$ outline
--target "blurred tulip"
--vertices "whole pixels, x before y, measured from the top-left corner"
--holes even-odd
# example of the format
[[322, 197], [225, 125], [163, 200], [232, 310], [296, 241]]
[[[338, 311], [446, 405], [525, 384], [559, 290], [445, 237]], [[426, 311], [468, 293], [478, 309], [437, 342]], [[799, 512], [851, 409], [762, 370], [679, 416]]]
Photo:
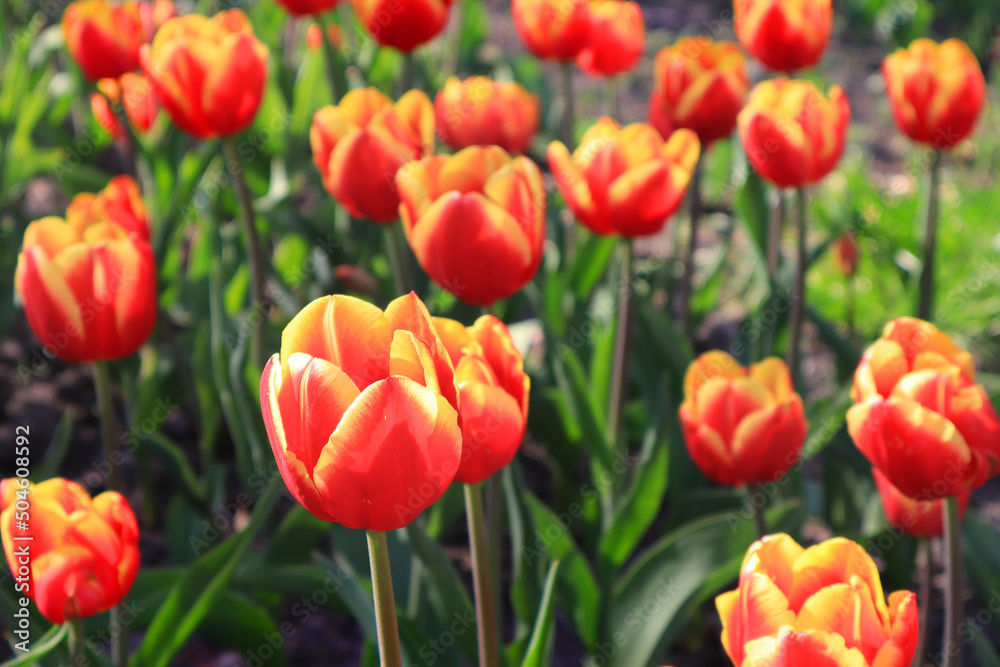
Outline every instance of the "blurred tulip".
[[443, 29], [448, 22], [450, 6], [454, 0], [352, 0], [355, 13], [371, 37], [381, 45], [395, 48], [405, 53], [411, 52], [416, 48], [436, 37]]
[[628, 237], [643, 236], [658, 233], [683, 201], [700, 153], [699, 142], [694, 132], [683, 129], [675, 131], [665, 143], [655, 128], [645, 123], [635, 123], [622, 128], [612, 119], [604, 117], [588, 129], [573, 154], [560, 142], [552, 142], [548, 149], [548, 162], [561, 192], [577, 219], [592, 231], [602, 235], [620, 234]]
[[[307, 43], [307, 47], [311, 49], [320, 49], [323, 45], [323, 28], [319, 25], [314, 23], [309, 26], [306, 37]], [[342, 42], [342, 31], [339, 25], [335, 23], [330, 23], [326, 28], [327, 34], [334, 48], [339, 48]]]
[[106, 221], [111, 222], [130, 233], [135, 233], [144, 240], [150, 240], [150, 231], [145, 207], [140, 190], [134, 179], [126, 175], [120, 175], [113, 178], [105, 189], [98, 193], [80, 193], [73, 198], [66, 211], [66, 219], [73, 228], [80, 229]]
[[124, 137], [124, 130], [111, 104], [123, 104], [127, 117], [137, 132], [142, 134], [148, 131], [156, 117], [159, 109], [151, 87], [146, 78], [140, 74], [130, 72], [123, 75], [120, 80], [110, 79], [102, 79], [96, 84], [101, 92], [92, 93], [90, 97], [93, 112], [99, 124], [115, 139]]
[[744, 57], [737, 44], [730, 42], [716, 42], [707, 37], [685, 37], [658, 53], [655, 63], [655, 87], [650, 99], [649, 121], [666, 139], [676, 128], [686, 128], [695, 132], [704, 148], [718, 139], [729, 136], [736, 127], [736, 119], [749, 88]]
[[748, 51], [770, 69], [790, 73], [813, 66], [820, 60], [829, 40], [832, 24], [832, 0], [734, 0], [735, 30], [740, 41]]
[[403, 164], [432, 153], [434, 149], [434, 111], [430, 101], [422, 91], [410, 90], [395, 103], [373, 87], [348, 91], [339, 104], [323, 107], [315, 114], [310, 133], [314, 162], [319, 170], [327, 192], [345, 206], [352, 216], [382, 223], [393, 222], [398, 217], [400, 200], [394, 181], [396, 173]]
[[[70, 620], [86, 618], [110, 609], [122, 601], [134, 582], [140, 566], [137, 522], [128, 501], [117, 492], [107, 491], [92, 499], [79, 484], [62, 478], [53, 478], [35, 485], [22, 478], [8, 478], [0, 482], [0, 529], [8, 566], [27, 587], [17, 589], [34, 602], [43, 616], [56, 625]], [[29, 544], [30, 556], [26, 561], [20, 548]]]
[[1000, 470], [1000, 421], [983, 386], [975, 383], [975, 373], [971, 355], [930, 323], [912, 318], [901, 318], [887, 323], [882, 337], [866, 351], [855, 373], [852, 396], [857, 403], [847, 413], [848, 429], [856, 445], [884, 476], [905, 495], [926, 500], [961, 494], [979, 487]]
[[[887, 518], [894, 528], [913, 537], [940, 537], [943, 533], [943, 523], [944, 509], [942, 500], [918, 500], [905, 495], [888, 480], [877, 468], [873, 468], [872, 472], [881, 497], [884, 510]], [[971, 494], [967, 491], [958, 495], [960, 515], [963, 519], [969, 503]]]
[[144, 41], [147, 43], [152, 41], [157, 30], [165, 23], [169, 20], [177, 16], [176, 8], [172, 0], [156, 0], [152, 2], [146, 1], [140, 3], [140, 14], [142, 22]]
[[512, 0], [511, 11], [515, 25], [528, 50], [538, 58], [562, 61], [572, 61], [588, 43], [590, 34], [589, 0]]
[[250, 22], [242, 11], [233, 8], [209, 18], [197, 14], [170, 19], [158, 31], [151, 46], [142, 46], [141, 64], [159, 102], [178, 126], [187, 133], [205, 139], [236, 134], [250, 125], [257, 113], [266, 86], [268, 49], [254, 35]]
[[345, 526], [383, 532], [406, 526], [441, 496], [453, 480], [461, 459], [462, 438], [458, 412], [459, 402], [452, 364], [423, 303], [412, 293], [391, 302], [385, 311], [358, 299], [342, 295], [326, 296], [307, 305], [284, 329], [280, 353], [271, 357], [262, 374], [260, 393], [265, 426], [282, 477], [295, 498], [313, 515]]
[[843, 152], [850, 118], [850, 108], [846, 96], [838, 86], [832, 86], [827, 97], [811, 82], [781, 78], [760, 82], [751, 92], [748, 102], [738, 117], [739, 132], [749, 160], [756, 171], [764, 178], [781, 187], [800, 187], [817, 182], [826, 176], [838, 163]]
[[110, 3], [105, 0], [78, 0], [67, 5], [63, 15], [61, 26], [67, 48], [86, 77], [92, 81], [108, 78], [116, 78], [129, 71], [136, 69], [139, 65], [139, 51], [144, 42], [143, 25], [139, 2]]
[[886, 58], [882, 67], [887, 86], [887, 91], [896, 123], [905, 134], [915, 141], [929, 145], [939, 150], [948, 150], [969, 135], [973, 129], [980, 114], [985, 97], [985, 80], [977, 59], [965, 43], [957, 39], [949, 39], [939, 44], [929, 39], [916, 39], [908, 48], [901, 48]]
[[744, 559], [738, 589], [717, 596], [716, 603], [723, 624], [722, 643], [733, 664], [744, 667], [909, 667], [917, 646], [918, 632], [918, 613], [915, 593], [908, 591], [893, 592], [886, 601], [875, 563], [862, 546], [843, 538], [833, 538], [805, 550], [785, 533], [766, 537], [751, 546]]
[[477, 145], [496, 145], [511, 153], [523, 153], [530, 145], [538, 128], [540, 111], [538, 97], [529, 93], [517, 82], [496, 82], [486, 77], [475, 76], [462, 81], [455, 77], [450, 77], [436, 97], [434, 103], [437, 125], [444, 141], [455, 150]]
[[483, 315], [469, 328], [454, 320], [443, 318], [433, 318], [434, 325], [444, 344], [455, 367], [455, 378], [458, 385], [463, 431], [463, 447], [460, 467], [454, 479], [460, 483], [476, 484], [484, 481], [512, 462], [523, 440], [527, 421], [530, 380], [524, 371], [522, 358], [512, 341], [507, 327], [493, 315]]
[[645, 27], [640, 6], [634, 2], [619, 0], [592, 0], [587, 10], [590, 24], [588, 41], [577, 57], [577, 64], [587, 73], [596, 76], [614, 76], [630, 70], [635, 67], [642, 55], [645, 39]]
[[832, 249], [835, 263], [842, 274], [846, 277], [851, 277], [856, 273], [859, 259], [857, 239], [853, 232], [846, 232], [833, 243]]
[[523, 156], [512, 158], [502, 148], [472, 146], [452, 156], [431, 156], [405, 166], [395, 177], [402, 203], [399, 211], [408, 240], [420, 264], [430, 277], [445, 289], [469, 305], [488, 305], [513, 295], [532, 279], [540, 266], [545, 232], [545, 192], [541, 173], [531, 160]]
[[684, 382], [684, 400], [679, 411], [685, 442], [692, 458], [706, 477], [720, 484], [738, 486], [777, 481], [798, 461], [808, 430], [801, 397], [794, 390], [788, 368], [783, 360], [772, 357], [746, 368], [725, 352], [711, 351], [698, 357], [688, 368]]
[[338, 4], [340, 0], [274, 0], [292, 14], [296, 16], [313, 16], [322, 14], [331, 10]]

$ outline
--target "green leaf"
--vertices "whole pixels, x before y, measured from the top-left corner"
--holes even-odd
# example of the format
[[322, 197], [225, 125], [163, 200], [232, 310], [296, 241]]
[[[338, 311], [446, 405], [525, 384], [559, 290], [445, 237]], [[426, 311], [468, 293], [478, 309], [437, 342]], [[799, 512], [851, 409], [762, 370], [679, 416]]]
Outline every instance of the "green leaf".
[[554, 633], [554, 607], [555, 597], [554, 592], [560, 563], [557, 559], [550, 566], [546, 580], [543, 594], [536, 620], [522, 665], [522, 667], [545, 667], [551, 665]]
[[768, 204], [766, 187], [762, 178], [753, 171], [751, 171], [739, 192], [735, 204], [736, 210], [744, 221], [761, 254], [766, 257], [767, 251], [767, 236], [772, 208]]
[[280, 631], [271, 613], [262, 606], [243, 595], [230, 591], [223, 591], [217, 598], [199, 626], [199, 632], [216, 645], [236, 650], [249, 662], [253, 658], [252, 664], [262, 667], [283, 667], [286, 662], [284, 646], [287, 636]]
[[34, 664], [57, 648], [64, 640], [68, 632], [69, 624], [51, 626], [42, 636], [30, 643], [30, 650], [3, 663], [0, 667], [20, 667]]
[[601, 280], [607, 274], [607, 268], [617, 246], [617, 238], [590, 234], [578, 249], [571, 272], [570, 283], [573, 287], [573, 292], [577, 301], [583, 301], [591, 295]]
[[73, 429], [73, 416], [71, 412], [64, 413], [57, 426], [43, 459], [35, 472], [37, 480], [46, 480], [58, 475], [59, 468], [66, 455]]

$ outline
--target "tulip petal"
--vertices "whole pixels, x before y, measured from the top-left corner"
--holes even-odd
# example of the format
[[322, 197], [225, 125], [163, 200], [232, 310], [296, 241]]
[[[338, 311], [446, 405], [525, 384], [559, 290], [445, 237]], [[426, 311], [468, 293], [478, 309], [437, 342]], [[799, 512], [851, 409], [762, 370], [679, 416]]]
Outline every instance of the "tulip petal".
[[842, 538], [833, 538], [805, 550], [794, 563], [794, 582], [789, 601], [791, 609], [797, 612], [802, 609], [807, 600], [823, 588], [840, 583], [850, 582], [852, 577], [856, 577], [867, 586], [875, 603], [876, 610], [881, 621], [888, 624], [888, 612], [877, 568], [868, 553], [855, 542]]
[[72, 618], [85, 618], [94, 615], [103, 610], [105, 598], [101, 585], [94, 578], [94, 555], [84, 547], [66, 545], [34, 557], [32, 561], [34, 600], [40, 612], [52, 623], [61, 624]]
[[478, 382], [462, 382], [460, 386], [463, 438], [461, 464], [455, 477], [456, 481], [467, 484], [476, 484], [484, 481], [498, 471], [511, 463], [523, 440], [526, 425], [520, 406], [514, 398], [502, 388]]

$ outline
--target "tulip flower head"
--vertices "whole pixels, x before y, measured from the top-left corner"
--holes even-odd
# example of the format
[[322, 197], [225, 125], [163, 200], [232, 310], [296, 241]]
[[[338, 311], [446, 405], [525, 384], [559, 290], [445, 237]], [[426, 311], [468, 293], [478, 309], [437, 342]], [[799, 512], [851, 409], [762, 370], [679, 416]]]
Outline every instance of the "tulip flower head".
[[447, 24], [452, 0], [352, 0], [355, 13], [371, 37], [381, 45], [395, 48], [407, 54], [437, 36]]
[[851, 277], [856, 273], [859, 259], [859, 253], [857, 237], [854, 232], [849, 231], [838, 238], [833, 244], [832, 249], [835, 263], [842, 274], [846, 277]]
[[694, 132], [684, 129], [677, 130], [664, 142], [657, 130], [645, 123], [635, 123], [622, 128], [612, 119], [605, 116], [587, 130], [573, 155], [560, 141], [552, 142], [548, 149], [548, 162], [561, 192], [576, 218], [593, 232], [603, 235], [619, 234], [629, 237], [643, 236], [658, 233], [683, 201], [700, 154], [700, 144]]
[[832, 0], [734, 0], [735, 30], [740, 41], [751, 54], [772, 70], [789, 73], [813, 66], [820, 60], [829, 40], [832, 24]]
[[281, 474], [293, 496], [316, 517], [346, 526], [384, 532], [405, 526], [440, 497], [449, 486], [458, 470], [462, 451], [462, 432], [458, 414], [459, 402], [453, 366], [423, 303], [412, 293], [391, 302], [385, 311], [353, 297], [334, 295], [315, 300], [293, 318], [282, 334], [281, 351], [269, 360], [261, 377], [260, 396], [265, 427]]
[[545, 193], [541, 173], [531, 160], [522, 156], [513, 158], [498, 146], [471, 146], [452, 156], [431, 156], [404, 166], [395, 177], [402, 204], [399, 211], [407, 238], [421, 266], [434, 281], [469, 305], [489, 305], [514, 294], [532, 279], [540, 266], [545, 233]]
[[108, 78], [100, 80], [97, 85], [100, 91], [91, 94], [90, 99], [93, 112], [99, 124], [115, 139], [124, 138], [126, 131], [111, 105], [122, 103], [128, 119], [137, 133], [143, 134], [148, 131], [157, 116], [159, 109], [150, 85], [144, 76], [137, 73], [130, 72], [123, 75], [119, 80]]
[[641, 57], [645, 41], [645, 26], [640, 6], [634, 2], [622, 0], [592, 0], [587, 11], [590, 23], [588, 43], [577, 55], [577, 64], [590, 75], [611, 77], [630, 70], [635, 67]]
[[[133, 584], [140, 566], [137, 522], [128, 501], [118, 492], [107, 491], [92, 499], [79, 484], [60, 477], [32, 485], [22, 478], [7, 478], [0, 482], [0, 527], [5, 555], [12, 573], [27, 569], [26, 588], [18, 590], [35, 602], [42, 615], [56, 625], [70, 620], [86, 618], [110, 609], [121, 602]], [[30, 562], [26, 565], [17, 552], [24, 544], [30, 544]], [[17, 517], [31, 511], [27, 529]]]
[[67, 48], [86, 77], [94, 82], [104, 78], [116, 78], [138, 67], [140, 49], [144, 42], [143, 22], [139, 2], [110, 3], [105, 0], [78, 0], [67, 5], [62, 20], [61, 26]]
[[524, 371], [522, 358], [512, 341], [507, 327], [493, 315], [483, 315], [470, 328], [447, 318], [433, 318], [434, 325], [444, 344], [455, 367], [455, 376], [459, 391], [463, 432], [463, 446], [461, 464], [455, 478], [459, 483], [472, 484], [483, 482], [512, 461], [523, 440], [527, 421], [530, 379]]
[[735, 666], [747, 667], [797, 667], [809, 665], [828, 667], [908, 667], [916, 650], [919, 626], [916, 595], [909, 591], [893, 592], [886, 601], [875, 563], [862, 546], [843, 538], [833, 538], [805, 550], [786, 534], [766, 536], [751, 546], [744, 559], [738, 589], [718, 596], [715, 601], [723, 623], [722, 644]]
[[589, 0], [511, 0], [511, 11], [515, 25], [525, 45], [530, 52], [539, 58], [566, 62], [574, 60], [589, 42], [590, 35]]
[[461, 81], [455, 77], [450, 77], [436, 97], [434, 103], [437, 125], [445, 142], [456, 150], [476, 145], [496, 145], [511, 153], [523, 153], [529, 146], [538, 128], [540, 111], [538, 97], [528, 92], [516, 82], [496, 82], [486, 77], [477, 76]]
[[241, 10], [231, 9], [210, 17], [190, 15], [170, 19], [159, 29], [151, 45], [142, 46], [141, 64], [160, 104], [179, 127], [189, 134], [205, 139], [236, 134], [250, 125], [257, 113], [266, 86], [268, 49], [255, 36], [249, 20]]
[[434, 109], [426, 94], [417, 90], [408, 91], [396, 103], [374, 88], [349, 91], [339, 104], [323, 107], [315, 114], [310, 133], [314, 161], [321, 174], [327, 192], [345, 206], [352, 216], [382, 223], [394, 222], [398, 215], [400, 200], [394, 181], [396, 173], [403, 164], [432, 153], [434, 149]]
[[687, 370], [684, 382], [684, 400], [679, 411], [682, 428], [688, 451], [701, 471], [716, 483], [734, 486], [778, 481], [797, 461], [808, 430], [801, 397], [794, 391], [788, 368], [782, 359], [772, 357], [746, 368], [725, 352], [711, 351], [698, 357]]
[[748, 102], [738, 117], [739, 132], [749, 160], [759, 175], [780, 187], [800, 187], [813, 184], [825, 177], [839, 162], [844, 149], [850, 117], [850, 110], [847, 98], [839, 86], [833, 86], [826, 97], [812, 82], [780, 78], [761, 82], [751, 92]]
[[276, 2], [282, 6], [290, 13], [295, 16], [314, 16], [322, 14], [331, 10], [336, 7], [340, 0], [276, 0]]
[[144, 240], [149, 241], [150, 231], [145, 206], [138, 185], [134, 179], [126, 175], [120, 175], [113, 178], [100, 193], [80, 193], [74, 197], [67, 208], [66, 218], [73, 227], [83, 228], [106, 221], [111, 222], [129, 232], [134, 233]]
[[965, 43], [957, 39], [949, 39], [940, 44], [928, 39], [917, 39], [907, 48], [901, 48], [886, 58], [882, 67], [894, 118], [900, 129], [913, 140], [940, 150], [948, 150], [970, 134], [980, 115], [986, 91], [985, 80], [977, 59]]
[[961, 494], [979, 487], [1000, 470], [1000, 421], [983, 386], [975, 383], [975, 372], [971, 355], [930, 323], [912, 318], [900, 318], [887, 324], [881, 337], [865, 353], [855, 373], [852, 398], [858, 403], [847, 412], [848, 430], [857, 447], [885, 477], [907, 497], [929, 500]]
[[749, 86], [744, 57], [738, 46], [732, 42], [716, 42], [707, 37], [684, 37], [673, 45], [660, 51], [656, 58], [655, 87], [650, 99], [649, 122], [666, 138], [677, 128], [687, 128], [695, 132], [704, 148], [718, 139], [729, 136], [736, 127], [736, 118], [742, 108]]
[[[873, 475], [882, 500], [883, 509], [891, 525], [897, 530], [916, 538], [931, 537], [941, 537], [944, 532], [944, 508], [942, 499], [926, 500], [912, 498], [899, 491], [878, 468], [872, 468]], [[970, 492], [966, 491], [958, 495], [960, 518], [964, 518], [971, 496]]]

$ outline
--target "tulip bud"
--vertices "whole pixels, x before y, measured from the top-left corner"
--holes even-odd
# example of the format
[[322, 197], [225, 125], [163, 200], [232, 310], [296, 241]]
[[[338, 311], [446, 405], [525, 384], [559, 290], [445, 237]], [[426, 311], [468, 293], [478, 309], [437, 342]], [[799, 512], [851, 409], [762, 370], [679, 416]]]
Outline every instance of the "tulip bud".
[[900, 129], [913, 140], [940, 150], [950, 149], [971, 133], [980, 114], [985, 96], [985, 80], [977, 59], [965, 43], [957, 39], [949, 39], [939, 44], [929, 39], [917, 39], [907, 48], [902, 48], [886, 58], [882, 67], [895, 120]]
[[333, 9], [338, 4], [340, 0], [276, 0], [276, 2], [286, 9], [290, 13], [295, 16], [316, 16], [327, 12]]
[[326, 191], [335, 198], [355, 217], [382, 223], [394, 222], [397, 217], [400, 201], [395, 182], [396, 173], [403, 164], [432, 153], [434, 149], [434, 111], [429, 99], [423, 92], [416, 90], [409, 91], [395, 103], [374, 88], [349, 91], [339, 104], [323, 107], [315, 114], [310, 133], [314, 161], [321, 174]]
[[857, 239], [853, 232], [847, 232], [837, 239], [834, 243], [832, 247], [835, 263], [842, 274], [846, 277], [851, 277], [856, 273], [859, 259]]
[[266, 86], [268, 49], [254, 35], [250, 22], [242, 11], [234, 9], [222, 12], [210, 18], [199, 15], [187, 15], [169, 20], [158, 31], [151, 46], [143, 46], [141, 52], [142, 67], [161, 105], [180, 128], [186, 132], [200, 138], [211, 138], [236, 134], [250, 125], [257, 113]]
[[645, 27], [640, 6], [634, 2], [619, 0], [592, 0], [587, 11], [590, 24], [588, 41], [577, 57], [577, 64], [587, 73], [596, 76], [614, 76], [632, 69], [638, 62], [643, 52], [645, 37]]
[[789, 73], [812, 66], [820, 60], [829, 40], [832, 24], [832, 0], [734, 0], [735, 30], [740, 41], [751, 54], [772, 70]]
[[502, 148], [473, 146], [462, 150], [453, 156], [432, 156], [404, 166], [395, 177], [401, 199], [400, 214], [407, 237], [419, 263], [434, 281], [466, 303], [473, 305], [488, 305], [514, 294], [532, 279], [540, 266], [545, 232], [545, 193], [541, 173], [532, 161], [522, 156], [511, 158]]
[[395, 48], [407, 54], [437, 36], [447, 24], [450, 7], [454, 0], [352, 0], [356, 15], [371, 37], [381, 45]]
[[827, 98], [812, 82], [780, 78], [761, 82], [755, 86], [745, 107], [738, 116], [739, 131], [750, 163], [762, 177], [781, 187], [799, 187], [816, 183], [827, 175], [838, 163], [843, 152], [850, 118], [850, 109], [847, 98], [840, 87], [833, 85]]
[[[7, 562], [12, 572], [18, 573], [19, 591], [34, 602], [43, 616], [54, 624], [90, 617], [110, 609], [121, 602], [132, 586], [140, 566], [139, 533], [135, 516], [127, 500], [117, 492], [107, 491], [92, 499], [78, 483], [57, 477], [34, 485], [21, 478], [7, 478], [0, 483], [0, 529]], [[23, 522], [23, 515], [30, 513], [30, 520]], [[24, 548], [29, 549], [29, 558], [24, 555]]]
[[665, 143], [655, 128], [645, 123], [635, 123], [622, 128], [612, 119], [604, 117], [587, 130], [573, 155], [561, 142], [551, 142], [548, 151], [549, 165], [564, 198], [577, 219], [592, 231], [602, 235], [643, 236], [658, 233], [682, 203], [699, 157], [700, 145], [694, 132], [684, 129], [675, 131]]
[[92, 93], [90, 97], [93, 112], [100, 125], [115, 139], [124, 137], [124, 130], [111, 104], [122, 104], [129, 120], [138, 133], [143, 134], [148, 131], [156, 117], [159, 109], [150, 85], [143, 75], [130, 72], [123, 75], [120, 80], [110, 79], [101, 79], [97, 85], [101, 92]]
[[590, 34], [589, 0], [512, 0], [511, 11], [515, 25], [528, 50], [538, 58], [562, 61], [572, 61], [588, 43]]
[[112, 4], [104, 0], [78, 0], [67, 5], [63, 16], [61, 26], [67, 48], [86, 77], [92, 81], [107, 78], [116, 78], [129, 71], [136, 69], [139, 64], [139, 52], [144, 40], [143, 26], [139, 2]]
[[530, 146], [539, 125], [539, 102], [537, 96], [530, 94], [516, 82], [495, 82], [486, 77], [475, 76], [463, 81], [451, 76], [436, 97], [434, 103], [437, 125], [445, 142], [456, 150], [476, 145], [496, 145], [511, 153], [523, 153]]
[[[942, 499], [930, 500], [916, 499], [905, 495], [888, 480], [876, 467], [872, 471], [881, 498], [886, 517], [895, 529], [913, 537], [939, 537], [943, 535], [944, 513], [944, 505]], [[971, 496], [970, 492], [966, 491], [958, 495], [960, 517], [964, 518]]]

